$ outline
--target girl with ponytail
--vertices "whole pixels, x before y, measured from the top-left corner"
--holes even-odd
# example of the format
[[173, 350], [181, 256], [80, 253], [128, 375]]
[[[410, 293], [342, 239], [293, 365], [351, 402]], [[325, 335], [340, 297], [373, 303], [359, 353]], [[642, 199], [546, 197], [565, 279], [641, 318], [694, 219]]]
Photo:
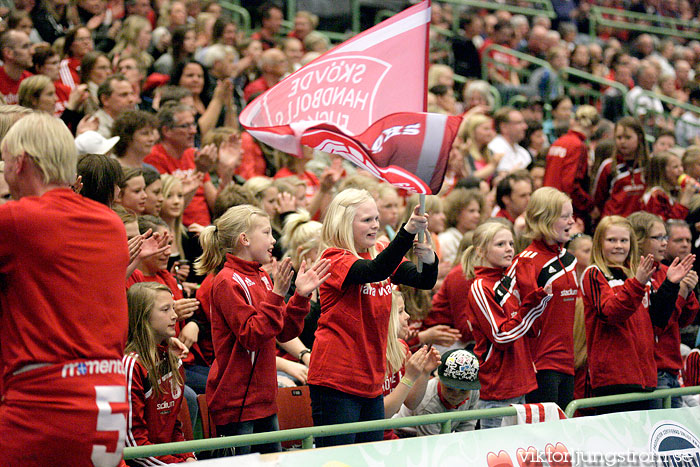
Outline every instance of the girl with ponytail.
[[[479, 379], [481, 387], [477, 408], [490, 408], [525, 403], [525, 394], [538, 388], [534, 368], [528, 347], [522, 338], [529, 333], [534, 333], [533, 325], [552, 297], [552, 284], [537, 288], [519, 302], [514, 293], [515, 280], [504, 273], [514, 257], [514, 243], [511, 229], [500, 222], [485, 222], [474, 230], [473, 243], [465, 252], [463, 266], [467, 280], [472, 282], [467, 302], [466, 313], [472, 327], [475, 344], [474, 351], [479, 361]], [[501, 426], [501, 418], [481, 419], [481, 429]]]
[[[275, 401], [277, 390], [275, 362], [276, 352], [275, 339], [285, 342], [298, 336], [309, 309], [309, 296], [328, 277], [329, 261], [320, 261], [310, 268], [302, 261], [295, 283], [296, 292], [285, 306], [284, 300], [293, 276], [291, 260], [285, 259], [278, 266], [274, 284], [261, 266], [272, 261], [272, 249], [275, 243], [268, 215], [261, 209], [248, 204], [231, 208], [211, 225], [205, 228], [199, 236], [204, 253], [195, 262], [196, 271], [203, 275], [219, 271], [212, 284], [210, 297], [212, 336], [216, 357], [208, 376], [206, 392], [209, 409], [219, 435], [228, 436], [278, 430]], [[282, 450], [279, 442], [255, 446], [257, 452], [276, 452]], [[237, 454], [247, 454], [252, 450], [248, 445], [237, 450]]]

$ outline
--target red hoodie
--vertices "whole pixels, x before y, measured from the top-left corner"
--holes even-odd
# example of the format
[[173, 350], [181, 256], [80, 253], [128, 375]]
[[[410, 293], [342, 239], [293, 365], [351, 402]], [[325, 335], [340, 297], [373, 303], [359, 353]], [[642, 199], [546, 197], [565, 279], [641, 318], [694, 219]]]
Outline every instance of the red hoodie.
[[588, 168], [588, 150], [585, 144], [586, 135], [570, 129], [569, 132], [559, 138], [550, 146], [546, 158], [546, 168], [543, 182], [543, 186], [554, 187], [570, 196], [575, 213], [579, 217], [591, 211], [595, 205], [592, 198], [588, 192], [589, 185]]

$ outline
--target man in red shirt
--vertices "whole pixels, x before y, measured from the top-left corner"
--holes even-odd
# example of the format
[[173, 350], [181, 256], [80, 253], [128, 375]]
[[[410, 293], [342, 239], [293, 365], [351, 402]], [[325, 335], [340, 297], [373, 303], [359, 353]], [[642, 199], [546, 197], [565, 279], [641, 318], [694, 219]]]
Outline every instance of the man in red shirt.
[[77, 154], [72, 134], [59, 119], [45, 113], [36, 113], [22, 118], [11, 128], [2, 142], [4, 177], [15, 200], [0, 206], [0, 324], [0, 372], [2, 376], [2, 403], [0, 407], [0, 465], [42, 466], [46, 465], [115, 466], [120, 463], [125, 440], [127, 404], [124, 369], [122, 360], [128, 328], [125, 288], [129, 253], [124, 225], [116, 214], [106, 206], [77, 194], [69, 187], [76, 179]]
[[288, 70], [288, 61], [286, 55], [279, 49], [273, 48], [264, 51], [261, 57], [261, 62], [260, 67], [262, 71], [261, 77], [247, 85], [244, 90], [244, 98], [248, 103], [254, 95], [265, 91], [269, 89], [279, 82], [284, 77]]
[[515, 224], [517, 218], [525, 212], [532, 192], [532, 180], [529, 174], [526, 170], [521, 170], [510, 173], [497, 184], [496, 194], [496, 201], [499, 208], [492, 213], [493, 217], [503, 217]]
[[279, 7], [272, 3], [266, 3], [260, 7], [262, 18], [262, 26], [260, 30], [251, 35], [251, 40], [259, 40], [262, 42], [264, 51], [265, 50], [276, 47], [276, 37], [279, 34], [283, 19], [284, 19], [282, 10]]
[[16, 30], [11, 30], [0, 36], [0, 52], [4, 65], [0, 70], [0, 93], [7, 104], [18, 104], [18, 89], [22, 80], [32, 75], [28, 70], [32, 65], [31, 43], [29, 37], [26, 33]]
[[158, 114], [161, 142], [154, 146], [150, 154], [144, 158], [144, 162], [151, 164], [162, 173], [172, 174], [182, 179], [187, 204], [183, 216], [183, 224], [188, 226], [194, 223], [204, 226], [211, 224], [210, 211], [213, 207], [218, 191], [211, 181], [209, 172], [217, 162], [217, 150], [215, 145], [210, 145], [198, 150], [194, 147], [194, 140], [197, 130], [193, 109], [189, 106], [175, 104], [163, 106]]

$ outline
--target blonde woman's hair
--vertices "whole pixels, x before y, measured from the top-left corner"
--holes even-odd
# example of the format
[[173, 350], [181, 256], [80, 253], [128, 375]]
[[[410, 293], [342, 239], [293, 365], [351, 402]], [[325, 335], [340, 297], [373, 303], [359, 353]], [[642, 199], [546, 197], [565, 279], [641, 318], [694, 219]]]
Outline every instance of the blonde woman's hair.
[[488, 247], [497, 233], [501, 231], [509, 231], [512, 235], [512, 230], [507, 226], [500, 222], [487, 221], [478, 226], [473, 232], [472, 241], [472, 245], [466, 249], [462, 257], [462, 265], [463, 271], [467, 280], [473, 279], [475, 275], [474, 271], [475, 267], [485, 265], [484, 258], [486, 256]]
[[[184, 209], [184, 205], [177, 219], [175, 219], [174, 224], [173, 235], [175, 247], [183, 259], [185, 257], [182, 242], [182, 236], [185, 231], [185, 227], [182, 222], [182, 220]], [[164, 200], [167, 200], [171, 192], [179, 186], [182, 190], [182, 184], [179, 178], [169, 174], [161, 174], [162, 190], [162, 195]]]
[[318, 250], [320, 248], [322, 224], [319, 222], [311, 220], [310, 214], [304, 210], [300, 210], [287, 216], [285, 220], [280, 241], [288, 256], [291, 258], [293, 267], [297, 270], [305, 258], [314, 248]]
[[153, 391], [156, 397], [161, 394], [160, 379], [171, 372], [173, 380], [178, 386], [184, 386], [184, 381], [179, 370], [179, 360], [172, 351], [168, 351], [166, 359], [159, 361], [157, 347], [160, 343], [155, 341], [154, 332], [149, 322], [150, 315], [154, 308], [157, 293], [162, 292], [172, 293], [168, 287], [162, 284], [154, 282], [141, 282], [133, 285], [129, 288], [127, 295], [129, 322], [128, 338], [125, 353], [136, 353], [141, 364], [145, 367]]
[[[493, 122], [492, 118], [483, 114], [473, 114], [463, 121], [459, 131], [459, 135], [465, 142], [466, 149], [469, 155], [476, 161], [481, 161], [490, 162], [490, 151], [486, 148], [480, 149], [476, 142], [475, 136], [477, 127], [488, 122]], [[464, 164], [467, 164], [466, 159]]]
[[2, 141], [2, 150], [14, 158], [25, 152], [41, 171], [44, 184], [70, 185], [75, 182], [77, 174], [77, 152], [72, 134], [61, 120], [45, 113], [32, 113], [16, 122], [7, 133]]
[[649, 238], [650, 231], [654, 223], [658, 223], [665, 227], [664, 221], [657, 215], [644, 211], [637, 211], [626, 218], [630, 223], [632, 227], [638, 244], [641, 249], [641, 244]]
[[600, 117], [598, 112], [596, 108], [590, 105], [580, 105], [577, 109], [574, 115], [575, 121], [583, 127], [589, 129], [591, 129], [597, 125], [600, 121]]
[[52, 84], [52, 80], [47, 75], [33, 75], [21, 81], [18, 91], [18, 102], [20, 106], [35, 109], [37, 105], [37, 100], [43, 91]]
[[594, 234], [591, 255], [591, 264], [597, 266], [603, 273], [607, 277], [613, 277], [609, 266], [614, 266], [605, 259], [603, 252], [603, 244], [607, 229], [612, 226], [623, 227], [628, 230], [630, 238], [630, 247], [629, 252], [624, 264], [620, 266], [628, 279], [636, 274], [637, 267], [639, 263], [639, 251], [635, 233], [630, 221], [623, 217], [614, 215], [604, 217], [600, 222], [597, 227]]
[[17, 105], [12, 105], [0, 104], [0, 141], [2, 141], [9, 130], [16, 121], [25, 116], [34, 113], [32, 109]]
[[[324, 250], [328, 248], [338, 248], [348, 250], [355, 256], [359, 257], [355, 244], [353, 232], [353, 222], [359, 205], [369, 201], [374, 202], [374, 199], [368, 191], [351, 188], [338, 193], [331, 202], [327, 210], [322, 229], [321, 242], [321, 249]], [[376, 252], [373, 246], [369, 251], [371, 259], [376, 256]]]
[[670, 151], [663, 151], [657, 154], [653, 154], [650, 158], [645, 171], [645, 182], [647, 187], [646, 191], [650, 191], [655, 187], [661, 188], [665, 193], [671, 197], [677, 196], [677, 187], [675, 181], [672, 183], [666, 179], [666, 167], [669, 161], [673, 158], [679, 158], [677, 155]]
[[[150, 22], [144, 17], [136, 15], [129, 15], [124, 21], [123, 25], [116, 38], [116, 44], [110, 53], [110, 58], [120, 55], [128, 46], [135, 46], [137, 41], [138, 36], [141, 31], [147, 28], [151, 28]], [[153, 64], [153, 58], [147, 51], [139, 51], [131, 54], [136, 58], [139, 63], [148, 68]]]
[[526, 233], [531, 239], [552, 240], [556, 239], [556, 234], [553, 229], [553, 225], [561, 215], [563, 207], [567, 202], [571, 202], [570, 197], [564, 193], [552, 187], [541, 187], [532, 194], [525, 213]]
[[429, 89], [438, 84], [440, 77], [446, 74], [454, 74], [453, 69], [447, 65], [441, 64], [434, 64], [429, 67], [428, 74], [428, 83], [427, 88]]
[[397, 372], [402, 368], [406, 355], [403, 345], [399, 341], [400, 318], [399, 305], [399, 300], [403, 301], [403, 296], [399, 291], [394, 289], [392, 292], [392, 298], [391, 307], [388, 330], [388, 336], [386, 352], [387, 364], [386, 375], [392, 375]]
[[202, 254], [194, 263], [195, 270], [199, 276], [217, 272], [224, 262], [227, 253], [236, 254], [239, 246], [239, 238], [242, 233], [248, 232], [259, 218], [270, 219], [265, 211], [258, 207], [250, 205], [240, 205], [231, 208], [215, 221], [213, 225], [206, 227], [200, 234], [200, 244], [203, 250]]
[[273, 186], [273, 180], [267, 177], [261, 176], [250, 177], [242, 186], [246, 189], [255, 197], [256, 201], [260, 202], [264, 196], [264, 192], [268, 189]]

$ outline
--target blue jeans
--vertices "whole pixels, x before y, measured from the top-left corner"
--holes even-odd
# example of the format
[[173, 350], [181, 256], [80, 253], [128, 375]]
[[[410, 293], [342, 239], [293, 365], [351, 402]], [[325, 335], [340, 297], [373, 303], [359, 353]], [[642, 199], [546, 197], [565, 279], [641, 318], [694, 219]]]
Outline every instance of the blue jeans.
[[[274, 414], [270, 416], [260, 419], [222, 425], [216, 427], [218, 436], [232, 436], [266, 432], [279, 431], [278, 416]], [[263, 444], [252, 446], [243, 446], [235, 448], [235, 455], [242, 455], [249, 454], [252, 452], [257, 452], [263, 454], [277, 452], [281, 452], [282, 448], [279, 442]]]
[[[513, 404], [525, 404], [525, 396], [523, 396], [502, 400], [485, 400], [481, 399], [477, 402], [476, 409], [485, 409], [507, 407]], [[503, 417], [496, 417], [492, 418], [486, 418], [480, 419], [480, 429], [487, 429], [500, 427], [502, 422]]]
[[[372, 398], [366, 398], [353, 395], [322, 386], [309, 385], [314, 426], [317, 426], [384, 419], [384, 404], [382, 395]], [[315, 439], [316, 447], [323, 447], [377, 441], [381, 441], [383, 437], [383, 431], [378, 431], [321, 437]]]
[[[665, 371], [659, 370], [657, 373], [657, 389], [664, 389], [679, 388], [680, 386], [677, 376], [674, 375]], [[682, 408], [682, 397], [671, 397], [671, 408]], [[663, 399], [650, 400], [652, 409], [659, 409], [663, 408]]]
[[197, 399], [197, 395], [193, 389], [186, 384], [183, 389], [184, 396], [189, 410], [191, 422], [192, 427], [194, 427], [198, 417], [198, 411], [199, 409]]
[[198, 394], [205, 394], [207, 378], [209, 373], [210, 368], [208, 366], [196, 365], [185, 365], [186, 383]]

